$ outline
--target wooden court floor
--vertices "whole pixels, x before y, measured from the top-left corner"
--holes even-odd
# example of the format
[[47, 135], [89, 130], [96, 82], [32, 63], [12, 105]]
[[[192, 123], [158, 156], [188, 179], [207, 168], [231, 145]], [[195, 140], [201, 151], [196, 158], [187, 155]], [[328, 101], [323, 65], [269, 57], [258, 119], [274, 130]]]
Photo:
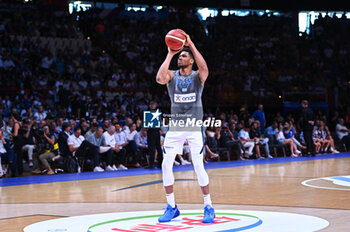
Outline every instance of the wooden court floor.
[[[292, 162], [287, 161], [280, 163], [263, 163], [247, 161], [243, 166], [207, 169], [210, 179], [211, 196], [215, 209], [224, 209], [261, 210], [299, 213], [322, 217], [330, 222], [330, 226], [322, 231], [350, 231], [350, 191], [313, 188], [300, 184], [305, 180], [323, 177], [350, 175], [350, 157], [308, 160], [299, 159]], [[35, 222], [62, 217], [99, 213], [146, 210], [159, 210], [164, 207], [166, 202], [161, 180], [161, 173], [152, 174], [59, 182], [0, 187], [0, 232], [23, 231], [24, 227]], [[202, 195], [197, 183], [195, 174], [193, 170], [189, 171], [175, 172], [175, 198], [180, 207], [184, 209], [202, 209]]]

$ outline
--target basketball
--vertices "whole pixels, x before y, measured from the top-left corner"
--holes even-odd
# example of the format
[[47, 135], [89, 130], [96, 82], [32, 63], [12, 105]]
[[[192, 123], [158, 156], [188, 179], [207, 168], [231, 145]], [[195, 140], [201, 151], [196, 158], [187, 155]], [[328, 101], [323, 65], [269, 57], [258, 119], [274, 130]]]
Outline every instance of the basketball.
[[185, 44], [186, 40], [186, 36], [182, 33], [184, 33], [182, 30], [178, 29], [174, 29], [170, 31], [169, 31], [165, 37], [165, 41], [167, 46], [171, 49], [174, 50], [178, 50], [182, 49]]

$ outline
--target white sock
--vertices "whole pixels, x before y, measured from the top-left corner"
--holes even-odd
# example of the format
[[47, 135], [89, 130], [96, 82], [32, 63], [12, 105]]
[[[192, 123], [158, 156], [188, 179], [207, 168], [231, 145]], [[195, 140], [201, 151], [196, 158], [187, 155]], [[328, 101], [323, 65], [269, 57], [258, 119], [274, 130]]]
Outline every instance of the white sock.
[[174, 193], [170, 193], [172, 194], [166, 194], [167, 203], [173, 208], [175, 208], [175, 202]]
[[204, 199], [204, 204], [205, 206], [208, 205], [212, 207], [212, 203], [211, 199], [210, 194], [206, 195], [203, 195]]
[[182, 156], [181, 155], [180, 158], [181, 164], [184, 160]]

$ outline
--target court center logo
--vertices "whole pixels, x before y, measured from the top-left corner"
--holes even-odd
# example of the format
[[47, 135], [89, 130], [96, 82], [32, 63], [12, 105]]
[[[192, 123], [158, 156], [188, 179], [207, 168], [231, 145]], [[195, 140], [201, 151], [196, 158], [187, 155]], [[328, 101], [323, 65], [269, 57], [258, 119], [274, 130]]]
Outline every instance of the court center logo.
[[346, 176], [342, 176], [324, 177], [306, 180], [301, 183], [305, 186], [316, 188], [333, 190], [337, 190], [350, 191], [350, 175]]
[[146, 128], [160, 128], [161, 126], [161, 117], [160, 117], [162, 113], [161, 113], [158, 108], [156, 111], [144, 111], [143, 116], [143, 127]]
[[166, 223], [158, 223], [158, 217], [162, 215], [164, 211], [149, 211], [127, 212], [114, 213], [90, 215], [63, 218], [45, 221], [33, 224], [24, 228], [24, 232], [63, 232], [113, 232], [117, 231], [122, 232], [137, 232], [141, 231], [156, 232], [161, 231], [210, 232], [214, 231], [221, 232], [246, 231], [284, 232], [291, 231], [308, 232], [322, 230], [328, 226], [329, 222], [321, 218], [301, 214], [261, 211], [229, 210], [217, 210], [214, 223], [210, 224], [202, 224], [203, 210], [181, 210], [181, 215], [170, 222]]

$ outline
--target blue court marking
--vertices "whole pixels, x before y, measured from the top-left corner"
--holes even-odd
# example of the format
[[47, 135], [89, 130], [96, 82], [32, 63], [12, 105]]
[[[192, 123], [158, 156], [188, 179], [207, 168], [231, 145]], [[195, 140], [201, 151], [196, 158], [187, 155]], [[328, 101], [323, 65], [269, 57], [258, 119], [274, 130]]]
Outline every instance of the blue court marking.
[[[93, 172], [76, 173], [68, 174], [46, 175], [36, 176], [22, 177], [8, 178], [0, 179], [0, 187], [34, 184], [75, 181], [108, 178], [131, 176], [144, 175], [157, 174], [161, 174], [161, 169], [147, 169], [139, 168], [137, 169], [121, 170], [115, 171]], [[346, 158], [350, 157], [350, 153], [327, 154], [324, 154], [313, 157], [306, 157], [292, 158], [290, 157], [259, 160], [229, 161], [216, 162], [212, 163], [205, 164], [205, 169], [215, 169], [237, 167], [257, 165], [273, 164], [295, 162], [299, 162], [317, 160], [329, 159], [342, 158]], [[193, 165], [186, 165], [184, 166], [174, 166], [174, 172], [193, 171]]]
[[350, 182], [350, 178], [341, 176], [336, 176], [338, 177], [333, 177], [330, 179], [340, 180], [341, 181]]
[[222, 230], [217, 232], [236, 232], [241, 231], [248, 230], [261, 225], [263, 222], [260, 218], [259, 221], [251, 225], [250, 225], [243, 227], [226, 230]]
[[[140, 184], [127, 187], [118, 189], [116, 190], [111, 191], [113, 192], [120, 191], [130, 189], [141, 187], [153, 185], [158, 184], [160, 184], [164, 181], [160, 180], [155, 180], [157, 181], [153, 181]], [[197, 179], [175, 179], [176, 182], [181, 181], [197, 181]]]

